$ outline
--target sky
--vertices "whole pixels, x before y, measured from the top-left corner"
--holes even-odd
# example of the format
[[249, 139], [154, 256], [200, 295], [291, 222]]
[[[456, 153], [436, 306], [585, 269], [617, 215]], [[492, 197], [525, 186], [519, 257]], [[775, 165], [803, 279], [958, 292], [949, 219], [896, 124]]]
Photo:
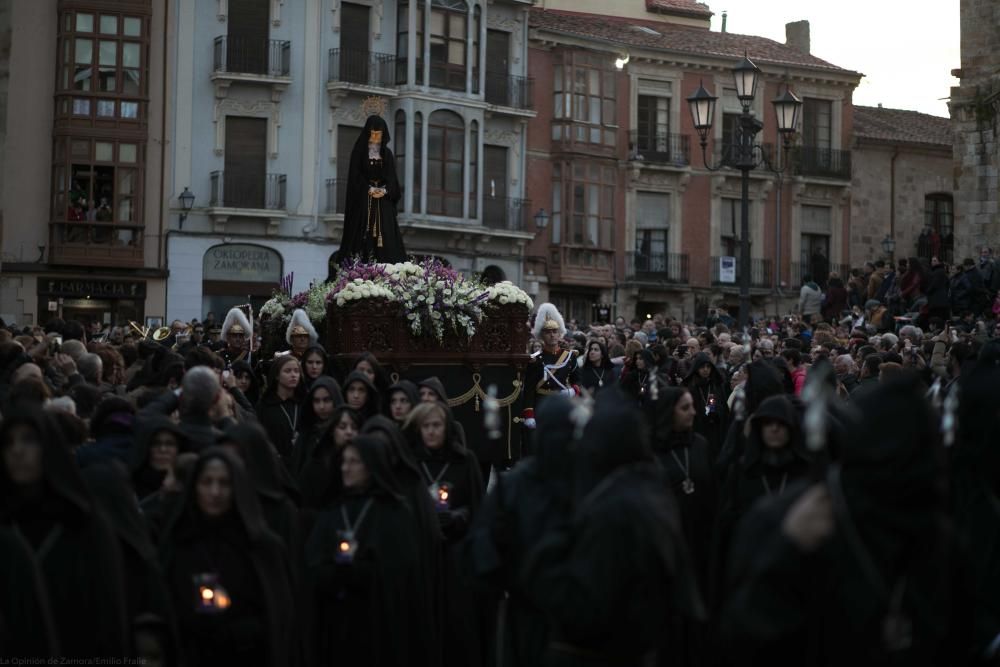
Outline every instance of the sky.
[[829, 63], [866, 75], [854, 92], [853, 102], [858, 105], [914, 110], [938, 116], [948, 117], [947, 101], [951, 87], [960, 83], [950, 72], [960, 67], [959, 0], [937, 0], [925, 3], [906, 0], [800, 0], [789, 2], [774, 0], [704, 0], [715, 14], [712, 18], [712, 30], [720, 30], [723, 10], [727, 12], [727, 32], [757, 35], [785, 43], [785, 23], [804, 19], [810, 21], [811, 53]]

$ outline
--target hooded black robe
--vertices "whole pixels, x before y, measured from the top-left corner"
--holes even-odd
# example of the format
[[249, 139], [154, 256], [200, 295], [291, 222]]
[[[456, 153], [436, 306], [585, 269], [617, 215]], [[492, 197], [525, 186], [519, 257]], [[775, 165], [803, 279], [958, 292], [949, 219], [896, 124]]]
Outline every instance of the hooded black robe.
[[585, 665], [589, 667], [647, 665], [666, 636], [675, 631], [678, 616], [702, 616], [702, 605], [690, 571], [690, 558], [685, 547], [673, 501], [650, 451], [648, 433], [639, 412], [620, 391], [603, 392], [580, 443], [578, 460], [582, 466], [576, 491], [581, 498], [570, 523], [549, 530], [549, 535], [531, 551], [524, 565], [526, 591], [551, 622], [550, 640], [544, 664], [553, 667]]
[[[95, 505], [68, 452], [58, 439], [50, 418], [41, 411], [26, 409], [6, 417], [0, 429], [0, 447], [5, 444], [14, 425], [24, 425], [37, 432], [42, 450], [43, 481], [35, 491], [28, 494], [9, 479], [5, 466], [0, 465], [0, 524], [18, 533], [31, 548], [42, 572], [60, 655], [65, 657], [124, 656], [129, 654], [126, 604], [122, 570], [122, 555], [113, 529]], [[26, 580], [22, 585], [34, 585]]]
[[299, 473], [297, 481], [301, 496], [301, 508], [306, 509], [324, 509], [338, 498], [342, 490], [342, 482], [340, 469], [341, 461], [341, 453], [335, 446], [333, 431], [345, 412], [349, 413], [356, 421], [359, 431], [362, 425], [360, 417], [356, 411], [344, 405], [336, 409], [328, 429], [319, 439]]
[[0, 530], [0, 585], [4, 593], [0, 598], [0, 655], [15, 656], [32, 656], [40, 659], [59, 656], [58, 642], [50, 609], [44, 576], [33, 550], [24, 537], [10, 527], [3, 525]]
[[[904, 375], [875, 389], [861, 401], [851, 437], [844, 441], [841, 464], [830, 467], [824, 483], [830, 494], [834, 526], [832, 535], [814, 553], [802, 553], [781, 528], [788, 511], [809, 487], [805, 481], [755, 506], [739, 525], [729, 560], [727, 599], [723, 612], [723, 636], [731, 657], [741, 665], [805, 664], [822, 666], [854, 664], [961, 665], [970, 644], [972, 606], [966, 599], [955, 556], [955, 545], [945, 511], [943, 454], [931, 412], [918, 382]], [[909, 631], [889, 635], [906, 641], [886, 641], [887, 620], [902, 621], [891, 625]]]
[[314, 395], [317, 389], [321, 388], [326, 389], [332, 398], [334, 407], [340, 407], [344, 402], [340, 387], [332, 377], [326, 376], [320, 376], [310, 386], [302, 405], [302, 415], [300, 419], [299, 430], [300, 434], [297, 440], [291, 466], [289, 471], [294, 477], [299, 475], [305, 462], [309, 459], [321, 438], [325, 436], [331, 425], [330, 420], [320, 420], [313, 410], [312, 404]]
[[402, 380], [390, 386], [384, 396], [383, 414], [391, 419], [391, 411], [390, 407], [393, 394], [397, 392], [402, 392], [410, 402], [412, 407], [416, 407], [420, 402], [419, 390], [416, 384], [408, 380]]
[[[293, 610], [288, 560], [281, 540], [268, 530], [256, 497], [241, 463], [225, 449], [214, 447], [202, 452], [186, 484], [183, 498], [165, 529], [161, 544], [161, 559], [177, 616], [182, 657], [187, 664], [267, 665], [276, 667], [289, 664], [299, 653], [292, 636]], [[197, 482], [206, 463], [220, 459], [229, 471], [232, 493], [232, 508], [223, 517], [208, 517], [202, 513], [195, 498]], [[198, 591], [195, 576], [214, 573], [231, 600], [231, 607], [217, 614], [200, 613], [195, 609]]]
[[[372, 115], [367, 120], [351, 152], [345, 205], [343, 234], [340, 247], [335, 256], [335, 262], [340, 263], [354, 257], [367, 261], [394, 263], [406, 261], [406, 254], [398, 225], [396, 206], [402, 194], [396, 173], [395, 157], [388, 147], [390, 136], [387, 124], [380, 116]], [[369, 159], [369, 137], [372, 130], [382, 132], [380, 155], [378, 159]], [[386, 187], [387, 193], [379, 199], [369, 195], [369, 187]]]
[[368, 376], [368, 375], [360, 371], [351, 371], [347, 376], [343, 384], [343, 394], [346, 402], [347, 391], [353, 382], [359, 382], [363, 383], [369, 393], [364, 404], [358, 411], [362, 417], [362, 423], [371, 417], [380, 413], [382, 405], [381, 402], [381, 396], [376, 386]]
[[[689, 389], [694, 400], [695, 414], [694, 431], [704, 437], [708, 442], [710, 450], [710, 461], [714, 463], [718, 458], [729, 427], [729, 413], [727, 401], [729, 392], [726, 382], [721, 373], [715, 366], [707, 353], [702, 352], [696, 355], [692, 362], [690, 371], [684, 381], [684, 385]], [[707, 381], [698, 374], [699, 368], [709, 364], [711, 372]]]
[[[310, 627], [307, 638], [307, 658], [316, 665], [353, 664], [381, 667], [421, 667], [428, 664], [427, 622], [434, 617], [427, 594], [416, 523], [391, 470], [391, 447], [380, 437], [361, 435], [353, 441], [369, 474], [369, 483], [365, 489], [351, 489], [320, 515], [306, 545], [306, 558], [313, 595]], [[344, 513], [354, 530], [357, 549], [351, 562], [338, 562], [337, 557], [345, 525]]]
[[162, 431], [167, 431], [173, 434], [177, 440], [179, 446], [178, 453], [187, 450], [186, 439], [183, 431], [178, 424], [168, 417], [156, 414], [143, 414], [136, 420], [136, 435], [129, 466], [134, 492], [140, 502], [161, 490], [167, 472], [154, 470], [150, 465], [149, 457], [151, 444], [154, 437]]

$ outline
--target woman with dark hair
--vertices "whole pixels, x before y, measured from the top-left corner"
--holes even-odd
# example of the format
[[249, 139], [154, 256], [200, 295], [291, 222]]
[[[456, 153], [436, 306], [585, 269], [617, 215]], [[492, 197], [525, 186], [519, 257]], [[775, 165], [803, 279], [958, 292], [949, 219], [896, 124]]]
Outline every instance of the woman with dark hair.
[[386, 404], [383, 410], [384, 414], [388, 415], [400, 428], [411, 410], [420, 403], [420, 397], [417, 385], [408, 380], [401, 380], [389, 388], [386, 394]]
[[384, 396], [388, 390], [390, 385], [390, 379], [388, 373], [373, 354], [367, 351], [361, 353], [350, 370], [353, 371], [359, 371], [365, 374], [374, 384], [380, 395]]
[[293, 355], [283, 355], [274, 360], [268, 369], [267, 386], [257, 408], [258, 420], [265, 429], [286, 467], [291, 468], [293, 459], [297, 431], [303, 412], [301, 403], [305, 394], [301, 380], [301, 368], [298, 360]]
[[439, 524], [445, 539], [445, 553], [443, 573], [444, 608], [441, 627], [449, 629], [451, 641], [447, 642], [443, 663], [447, 667], [471, 666], [476, 667], [483, 663], [482, 643], [485, 638], [485, 610], [462, 579], [461, 548], [471, 522], [483, 498], [484, 488], [481, 470], [476, 456], [463, 445], [458, 438], [450, 410], [444, 403], [427, 401], [414, 408], [408, 417], [404, 427], [423, 477], [425, 487], [435, 505]]
[[250, 364], [243, 360], [234, 361], [231, 367], [231, 371], [236, 381], [236, 386], [244, 395], [251, 405], [257, 405], [260, 398], [260, 387], [256, 376]]
[[727, 384], [721, 373], [716, 367], [707, 353], [701, 352], [694, 357], [690, 370], [683, 384], [689, 389], [694, 400], [695, 417], [694, 430], [707, 440], [710, 448], [711, 462], [716, 461], [721, 450], [729, 427], [728, 392]]
[[298, 475], [320, 440], [325, 436], [331, 425], [334, 411], [344, 403], [340, 388], [333, 378], [322, 375], [311, 384], [302, 405], [302, 417], [299, 424], [299, 433], [290, 471], [293, 476]]
[[396, 172], [394, 155], [388, 147], [390, 136], [386, 121], [377, 115], [371, 115], [367, 120], [351, 151], [346, 197], [343, 234], [340, 248], [334, 256], [337, 264], [356, 256], [365, 261], [393, 263], [406, 261], [406, 255], [397, 222], [396, 205], [402, 195]]
[[[157, 551], [150, 537], [149, 529], [135, 502], [135, 496], [124, 467], [115, 460], [90, 466], [81, 473], [94, 499], [117, 535], [121, 552], [127, 614], [130, 631], [131, 655], [137, 654], [141, 640], [137, 635], [137, 621], [141, 618], [155, 617], [169, 629], [174, 625], [171, 601], [157, 558]], [[166, 664], [170, 664], [176, 652], [176, 638], [171, 631], [155, 652], [163, 656]]]
[[352, 441], [362, 427], [362, 420], [359, 412], [345, 405], [335, 408], [331, 416], [329, 428], [312, 449], [297, 476], [297, 480], [301, 496], [301, 504], [302, 508], [324, 509], [339, 497], [341, 491], [340, 478], [338, 474], [343, 448]]
[[617, 367], [612, 363], [606, 346], [598, 341], [590, 341], [587, 346], [587, 350], [584, 362], [578, 376], [583, 387], [595, 393], [607, 387], [617, 384], [619, 377]]
[[140, 502], [161, 490], [172, 479], [175, 462], [179, 453], [187, 449], [186, 437], [178, 424], [168, 417], [157, 414], [144, 414], [138, 422], [138, 427], [134, 446], [131, 452], [130, 468], [135, 495]]
[[[6, 416], [0, 429], [0, 526], [10, 528], [34, 554], [42, 573], [59, 653], [62, 657], [124, 656], [129, 654], [128, 627], [121, 552], [114, 531], [97, 507], [73, 463], [70, 452], [59, 442], [50, 418], [40, 410], [23, 410]], [[11, 579], [4, 590], [4, 598], [22, 596], [31, 582]], [[31, 632], [43, 632], [40, 626]]]
[[250, 664], [276, 666], [288, 664], [294, 651], [291, 635], [292, 600], [287, 559], [280, 541], [267, 527], [258, 502], [243, 467], [233, 455], [221, 448], [212, 447], [202, 451], [193, 469], [176, 512], [165, 529], [161, 543], [161, 558], [178, 620], [181, 652], [184, 664]]
[[329, 358], [322, 346], [318, 345], [313, 345], [305, 350], [302, 357], [303, 382], [308, 389], [320, 376], [329, 375]]
[[416, 523], [404, 499], [404, 493], [391, 471], [390, 448], [382, 438], [368, 435], [358, 437], [344, 448], [340, 475], [345, 494], [338, 501], [320, 515], [307, 543], [306, 552], [315, 610], [310, 630], [307, 634], [307, 661], [317, 664], [364, 664], [379, 667], [420, 667], [430, 664], [426, 630], [432, 616], [423, 569]]
[[299, 553], [301, 537], [298, 528], [298, 511], [296, 505], [297, 489], [287, 487], [295, 485], [287, 475], [264, 431], [257, 423], [242, 423], [229, 427], [219, 438], [219, 445], [229, 450], [241, 460], [249, 480], [260, 504], [263, 517], [271, 531], [283, 540], [288, 554]]
[[839, 321], [842, 313], [848, 306], [848, 292], [838, 272], [831, 272], [828, 279], [826, 292], [823, 299], [822, 311], [822, 316], [825, 321], [835, 323]]
[[[644, 405], [649, 401], [650, 385], [658, 370], [653, 353], [648, 349], [641, 349], [633, 353], [630, 366], [621, 379], [621, 388], [625, 394], [635, 399], [640, 407]], [[661, 386], [665, 386], [666, 378], [656, 378]]]
[[380, 412], [380, 394], [376, 386], [367, 374], [361, 371], [356, 370], [349, 373], [343, 385], [343, 391], [345, 403], [360, 414], [363, 422]]

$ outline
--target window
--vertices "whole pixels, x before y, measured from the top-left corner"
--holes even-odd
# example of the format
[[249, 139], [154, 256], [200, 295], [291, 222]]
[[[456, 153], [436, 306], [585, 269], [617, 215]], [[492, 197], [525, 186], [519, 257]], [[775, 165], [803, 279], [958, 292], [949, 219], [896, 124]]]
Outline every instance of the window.
[[817, 148], [828, 149], [832, 147], [832, 101], [804, 97], [803, 104], [802, 140], [803, 146]]
[[557, 60], [554, 72], [554, 103], [553, 140], [580, 143], [586, 143], [611, 147], [616, 146], [616, 72], [608, 56], [579, 53], [563, 53]]
[[456, 217], [463, 216], [465, 146], [464, 125], [461, 117], [454, 112], [441, 110], [431, 113], [428, 122], [427, 191], [428, 213]]
[[57, 93], [63, 94], [57, 104], [57, 113], [64, 116], [89, 117], [105, 122], [115, 120], [135, 121], [140, 119], [140, 99], [145, 93], [145, 48], [143, 30], [145, 23], [143, 18], [114, 13], [97, 13], [79, 11], [65, 13], [60, 38], [61, 62], [57, 79]]
[[670, 196], [666, 194], [642, 192], [637, 192], [636, 233], [636, 254], [641, 258], [661, 263], [669, 250], [669, 218]]
[[133, 242], [137, 235], [131, 230], [114, 231], [108, 228], [109, 224], [118, 223], [129, 226], [138, 226], [141, 206], [142, 145], [134, 141], [58, 136], [54, 138], [52, 205], [52, 219], [60, 222], [83, 223], [106, 223], [94, 225], [80, 225], [66, 228], [63, 241], [103, 243], [114, 242]]
[[721, 202], [720, 235], [720, 256], [729, 257], [739, 257], [739, 250], [738, 230], [741, 225], [741, 200], [732, 198], [723, 198]]
[[953, 263], [953, 248], [954, 244], [953, 229], [953, 196], [945, 193], [938, 193], [925, 196], [925, 232], [918, 241], [918, 256], [929, 261], [931, 256], [938, 256], [941, 261], [947, 263]]
[[639, 95], [637, 106], [637, 150], [642, 151], [647, 151], [664, 153], [669, 152], [670, 128], [669, 116], [670, 112], [670, 98], [647, 95]]
[[421, 198], [422, 184], [423, 124], [421, 112], [416, 112], [414, 119], [414, 128], [413, 151], [414, 155], [413, 166], [413, 187], [412, 185], [413, 196], [412, 211], [419, 213], [423, 211]]
[[594, 248], [613, 249], [614, 211], [617, 171], [615, 166], [605, 166], [596, 161], [577, 161], [554, 165], [553, 202], [553, 242]]
[[[405, 84], [407, 80], [407, 73], [409, 38], [409, 19], [410, 3], [406, 0], [399, 3], [397, 22], [397, 75], [396, 79], [398, 84]], [[416, 85], [422, 85], [424, 81], [423, 71], [424, 35], [424, 0], [417, 0], [414, 10], [416, 14], [415, 54], [416, 62]]]
[[430, 85], [434, 87], [465, 91], [466, 87], [468, 12], [464, 0], [432, 0], [429, 37], [430, 57]]
[[808, 276], [824, 289], [831, 269], [830, 260], [831, 214], [830, 207], [822, 206], [802, 205], [801, 210], [801, 228], [800, 258], [802, 269], [802, 277]]

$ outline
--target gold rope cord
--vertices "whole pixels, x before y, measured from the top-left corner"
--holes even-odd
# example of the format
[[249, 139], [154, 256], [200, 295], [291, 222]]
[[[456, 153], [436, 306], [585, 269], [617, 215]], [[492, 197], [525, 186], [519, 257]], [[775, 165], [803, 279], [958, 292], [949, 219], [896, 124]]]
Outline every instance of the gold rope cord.
[[381, 208], [376, 201], [375, 216], [375, 220], [372, 219], [372, 203], [374, 198], [370, 192], [368, 198], [368, 210], [366, 218], [366, 231], [368, 231], [371, 237], [377, 239], [377, 247], [383, 247], [383, 240], [381, 218]]
[[[488, 395], [481, 387], [480, 383], [482, 378], [481, 373], [472, 373], [473, 385], [469, 390], [462, 394], [448, 400], [449, 407], [456, 407], [462, 405], [475, 398], [475, 403], [474, 407], [476, 412], [480, 412], [480, 399], [486, 399]], [[519, 371], [511, 384], [514, 389], [512, 393], [505, 397], [497, 399], [499, 407], [508, 407], [512, 405], [520, 395], [522, 390], [521, 375]], [[400, 377], [398, 373], [391, 373], [390, 377], [394, 384], [400, 381]]]

